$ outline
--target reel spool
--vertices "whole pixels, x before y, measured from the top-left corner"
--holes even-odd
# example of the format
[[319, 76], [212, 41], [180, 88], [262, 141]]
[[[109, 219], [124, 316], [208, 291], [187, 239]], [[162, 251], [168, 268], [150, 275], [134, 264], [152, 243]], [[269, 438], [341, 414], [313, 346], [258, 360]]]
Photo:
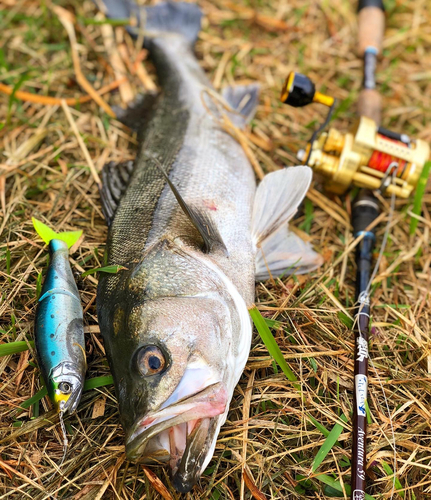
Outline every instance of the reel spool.
[[[344, 134], [335, 128], [330, 128], [328, 132], [323, 132], [317, 139], [314, 133], [305, 150], [298, 151], [298, 159], [313, 168], [325, 178], [325, 188], [337, 194], [343, 194], [352, 185], [374, 190], [378, 189], [389, 194], [393, 193], [402, 198], [408, 198], [416, 186], [424, 166], [430, 155], [429, 145], [425, 141], [410, 139], [406, 134], [398, 134], [378, 126], [372, 119], [362, 116], [356, 123], [350, 132]], [[334, 98], [316, 92], [314, 85], [307, 76], [291, 72], [288, 77], [282, 91], [281, 100], [287, 104], [297, 107], [302, 107], [313, 102], [319, 102], [331, 108], [324, 124], [328, 122], [334, 106]], [[396, 169], [395, 184], [391, 182], [394, 169]], [[322, 132], [322, 126], [316, 133]]]

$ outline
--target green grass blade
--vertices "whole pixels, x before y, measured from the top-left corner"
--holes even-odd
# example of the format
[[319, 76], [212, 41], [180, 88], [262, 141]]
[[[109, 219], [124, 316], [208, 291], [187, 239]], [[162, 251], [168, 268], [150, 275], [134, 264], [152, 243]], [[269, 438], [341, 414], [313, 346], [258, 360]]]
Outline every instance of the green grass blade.
[[25, 409], [29, 408], [29, 407], [38, 402], [44, 397], [47, 395], [47, 390], [46, 386], [44, 386], [34, 395], [30, 398], [23, 402], [20, 406], [20, 408]]
[[281, 323], [275, 320], [274, 320], [267, 318], [263, 318], [266, 324], [267, 324], [269, 328], [278, 329], [281, 327]]
[[42, 272], [39, 272], [36, 281], [36, 298], [37, 300], [40, 298], [42, 289], [42, 284], [43, 276]]
[[[319, 450], [314, 459], [312, 467], [312, 470], [314, 473], [323, 461], [329, 452], [336, 443], [340, 435], [343, 430], [344, 426], [338, 423], [336, 423], [325, 440], [325, 441]], [[347, 417], [343, 414], [340, 418], [340, 421], [347, 422]]]
[[308, 234], [310, 233], [311, 229], [311, 225], [314, 218], [314, 207], [312, 202], [307, 198], [304, 201], [304, 211], [305, 219], [303, 223], [299, 225], [299, 229], [303, 230], [304, 231]]
[[[414, 198], [414, 203], [412, 212], [416, 215], [420, 215], [421, 211], [422, 204], [422, 200], [425, 193], [427, 183], [431, 168], [431, 160], [425, 163], [417, 185]], [[410, 223], [410, 234], [412, 235], [414, 234], [418, 224], [418, 219], [412, 216]]]
[[19, 341], [15, 342], [7, 342], [9, 343], [0, 344], [0, 357], [11, 355], [25, 351], [29, 349], [29, 346], [34, 347], [34, 341], [28, 341], [30, 342], [22, 341]]
[[[405, 498], [405, 493], [404, 491], [400, 491], [398, 490], [403, 490], [401, 483], [397, 477], [395, 477], [395, 484], [395, 488], [398, 494], [403, 498]], [[384, 461], [382, 459], [381, 464], [384, 470], [388, 476], [393, 476], [393, 471], [390, 465]], [[389, 479], [392, 484], [394, 481], [394, 479], [392, 477]]]
[[7, 123], [9, 124], [11, 109], [14, 102], [16, 100], [15, 97], [16, 92], [20, 89], [24, 82], [30, 78], [30, 75], [26, 71], [18, 80], [14, 86], [12, 92], [9, 97], [8, 108], [7, 119]]
[[113, 274], [117, 274], [119, 271], [123, 270], [127, 270], [127, 268], [123, 266], [119, 265], [112, 265], [108, 266], [91, 269], [84, 272], [84, 273], [80, 276], [85, 277], [89, 275], [94, 274], [98, 272], [104, 272]]
[[[267, 324], [255, 305], [253, 305], [249, 310], [250, 315], [261, 338], [271, 355], [280, 367], [288, 379], [293, 382], [297, 382], [297, 378], [286, 362], [281, 351], [270, 330]], [[292, 384], [299, 390], [300, 390], [299, 384]]]
[[367, 423], [369, 425], [371, 425], [373, 421], [372, 420], [370, 409], [368, 403], [366, 399], [365, 404], [366, 411]]
[[113, 378], [110, 374], [109, 376], [94, 377], [85, 381], [84, 388], [83, 390], [86, 391], [105, 386], [112, 385], [113, 383]]
[[[340, 492], [343, 495], [345, 490], [346, 494], [350, 496], [351, 492], [351, 488], [349, 484], [344, 484], [344, 491], [343, 488], [340, 482], [329, 476], [325, 474], [321, 474], [317, 476], [314, 477], [317, 479], [327, 485], [331, 487], [335, 490]], [[371, 495], [367, 494], [365, 494], [365, 500], [376, 500]]]
[[315, 419], [312, 415], [306, 414], [306, 416], [315, 427], [326, 437], [328, 437], [330, 433], [326, 428]]
[[[113, 384], [113, 378], [110, 374], [109, 376], [94, 377], [85, 381], [83, 390], [86, 391], [101, 387], [107, 386]], [[30, 398], [23, 402], [20, 406], [21, 409], [26, 409], [39, 401], [47, 395], [47, 389], [45, 385], [34, 395]]]
[[99, 20], [91, 18], [89, 18], [79, 17], [78, 20], [85, 25], [105, 25], [107, 24], [113, 26], [126, 26], [130, 25], [130, 19], [125, 19], [127, 18], [121, 19], [105, 19]]
[[10, 270], [11, 268], [11, 253], [8, 247], [6, 250], [6, 270], [8, 277], [9, 284], [11, 284]]

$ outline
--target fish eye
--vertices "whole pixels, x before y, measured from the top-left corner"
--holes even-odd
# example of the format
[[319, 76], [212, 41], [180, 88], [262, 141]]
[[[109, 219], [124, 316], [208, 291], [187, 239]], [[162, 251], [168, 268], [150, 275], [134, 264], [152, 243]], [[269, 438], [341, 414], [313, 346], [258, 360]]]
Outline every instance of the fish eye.
[[143, 376], [151, 376], [159, 373], [163, 371], [166, 366], [166, 359], [164, 354], [158, 347], [153, 345], [154, 346], [147, 346], [140, 349], [137, 355], [137, 360], [138, 368], [140, 372]]
[[72, 386], [67, 382], [60, 382], [58, 387], [60, 391], [64, 394], [67, 394], [71, 393], [72, 389]]

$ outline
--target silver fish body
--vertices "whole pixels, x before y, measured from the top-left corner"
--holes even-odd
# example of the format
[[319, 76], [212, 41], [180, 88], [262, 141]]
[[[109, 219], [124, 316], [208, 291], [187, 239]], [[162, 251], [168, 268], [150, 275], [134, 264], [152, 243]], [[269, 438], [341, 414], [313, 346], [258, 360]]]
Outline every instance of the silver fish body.
[[[107, 265], [122, 265], [127, 269], [115, 274], [101, 274], [97, 302], [99, 322], [115, 383], [122, 424], [126, 432], [126, 450], [129, 459], [135, 460], [147, 457], [170, 461], [174, 485], [181, 492], [189, 491], [211, 459], [220, 427], [225, 421], [234, 389], [245, 366], [250, 349], [252, 330], [247, 308], [254, 301], [257, 240], [253, 237], [252, 216], [256, 193], [256, 184], [253, 170], [241, 146], [220, 125], [221, 108], [212, 95], [212, 87], [193, 54], [193, 43], [200, 26], [200, 10], [192, 4], [161, 3], [154, 7], [145, 9], [147, 45], [157, 70], [162, 92], [156, 102], [147, 107], [146, 120], [139, 133], [140, 145], [134, 167], [108, 165], [103, 172], [104, 186], [101, 193], [104, 211], [108, 220]], [[243, 115], [251, 113], [256, 101], [256, 86], [226, 91], [225, 98], [232, 107], [242, 107]], [[112, 17], [127, 17], [136, 10], [132, 3], [104, 1]], [[188, 218], [164, 176], [163, 171], [201, 225], [201, 229]], [[245, 125], [245, 119], [239, 112], [230, 114], [230, 118], [239, 126]]]

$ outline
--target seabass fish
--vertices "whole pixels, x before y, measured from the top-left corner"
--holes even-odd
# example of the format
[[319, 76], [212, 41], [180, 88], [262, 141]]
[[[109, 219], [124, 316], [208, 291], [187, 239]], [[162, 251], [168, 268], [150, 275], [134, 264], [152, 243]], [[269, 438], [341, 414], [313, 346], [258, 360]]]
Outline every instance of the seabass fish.
[[[305, 272], [318, 266], [321, 259], [308, 245], [288, 230], [287, 225], [307, 191], [312, 174], [308, 167], [287, 168], [266, 176], [257, 190], [253, 170], [240, 145], [220, 127], [220, 110], [231, 107], [230, 119], [242, 128], [254, 112], [258, 93], [256, 85], [228, 88], [223, 92], [224, 107], [211, 97], [212, 87], [193, 54], [193, 47], [200, 27], [201, 13], [197, 5], [181, 3], [161, 3], [154, 7], [139, 8], [130, 2], [104, 0], [107, 15], [116, 18], [134, 17], [137, 22], [144, 20], [145, 44], [156, 67], [162, 91], [152, 103], [146, 99], [126, 117], [130, 125], [140, 126], [140, 146], [134, 164], [108, 165], [104, 168], [101, 196], [108, 224], [107, 263], [127, 268], [117, 274], [101, 274], [97, 299], [99, 322], [115, 383], [122, 424], [126, 433], [126, 452], [130, 460], [149, 458], [170, 461], [174, 486], [181, 492], [190, 491], [211, 459], [220, 428], [226, 419], [233, 392], [246, 363], [250, 348], [252, 329], [247, 308], [254, 300], [255, 278], [266, 279], [270, 271], [275, 277], [289, 269]], [[139, 28], [130, 28], [136, 35]]]

